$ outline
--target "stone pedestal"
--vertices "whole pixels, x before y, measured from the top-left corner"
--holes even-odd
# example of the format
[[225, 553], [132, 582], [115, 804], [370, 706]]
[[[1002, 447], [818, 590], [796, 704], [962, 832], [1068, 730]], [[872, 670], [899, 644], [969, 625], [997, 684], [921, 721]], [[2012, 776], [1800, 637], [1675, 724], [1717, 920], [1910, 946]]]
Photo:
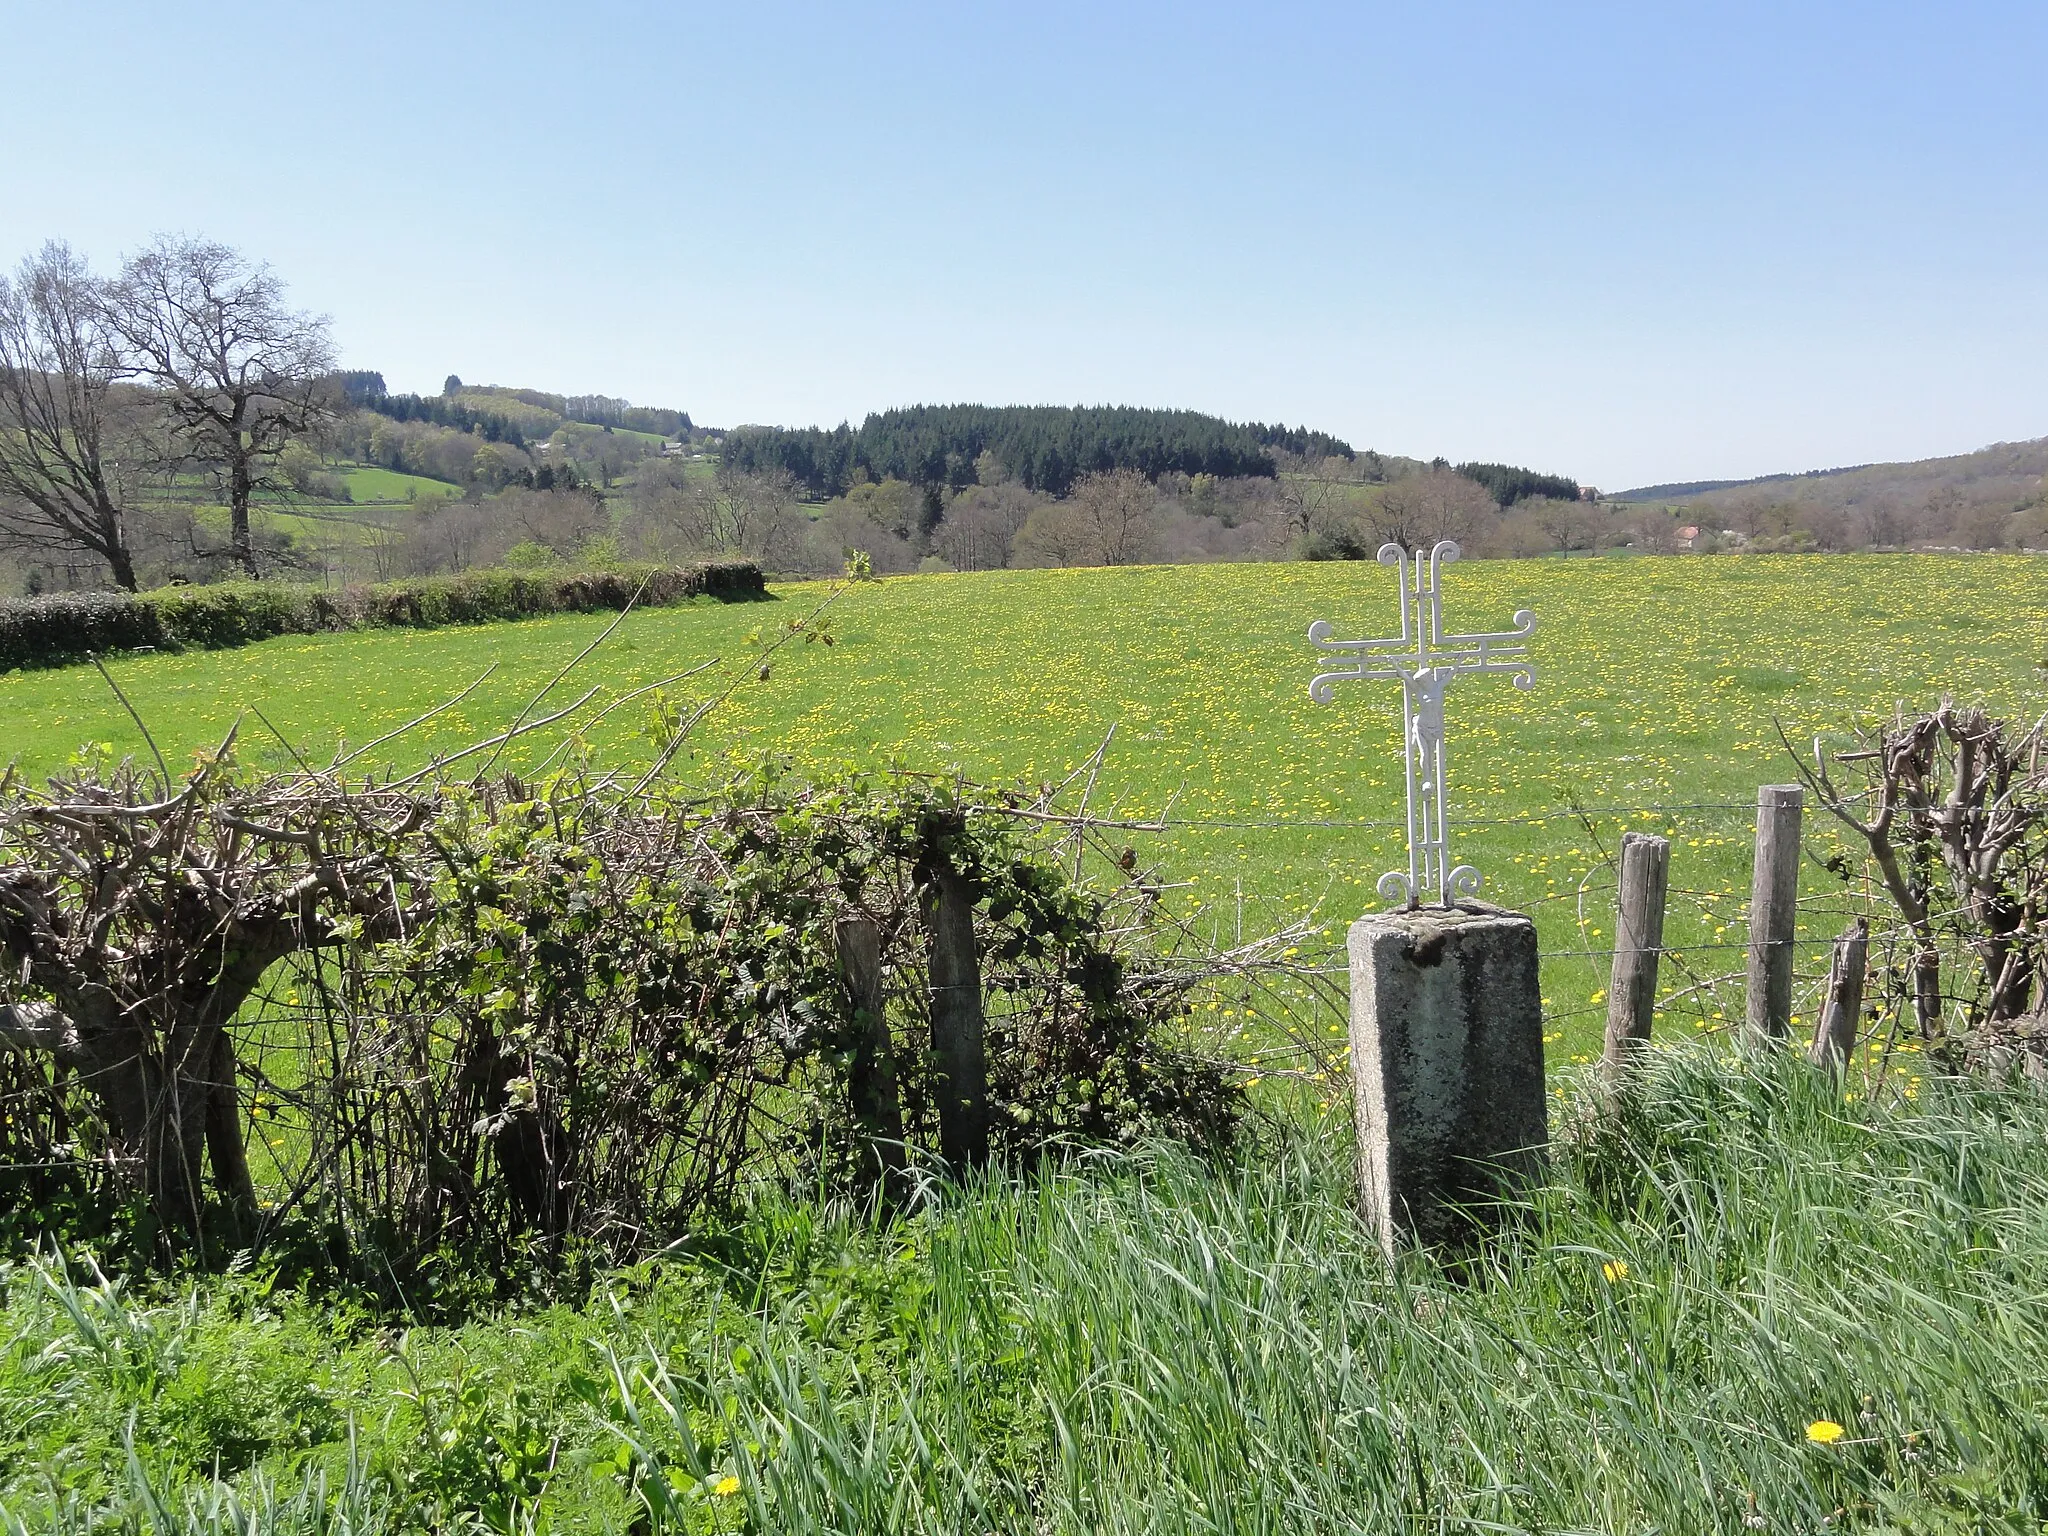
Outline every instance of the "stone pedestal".
[[1467, 901], [1452, 909], [1429, 908], [1361, 917], [1350, 929], [1351, 1059], [1360, 1147], [1361, 1212], [1390, 1254], [1409, 1245], [1465, 1246], [1491, 1222], [1487, 1206], [1539, 1171], [1548, 1137], [1536, 931], [1529, 917]]

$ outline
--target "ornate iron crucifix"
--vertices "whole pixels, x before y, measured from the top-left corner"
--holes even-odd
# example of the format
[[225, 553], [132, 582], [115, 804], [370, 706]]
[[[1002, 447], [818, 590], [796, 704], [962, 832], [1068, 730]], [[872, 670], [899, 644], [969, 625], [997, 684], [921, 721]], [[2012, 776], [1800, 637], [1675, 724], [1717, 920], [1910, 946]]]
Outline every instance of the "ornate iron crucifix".
[[1519, 690], [1532, 688], [1535, 674], [1525, 644], [1536, 626], [1532, 611], [1517, 610], [1511, 631], [1474, 634], [1447, 634], [1442, 631], [1440, 567], [1461, 557], [1457, 543], [1442, 540], [1425, 557], [1418, 549], [1411, 562], [1400, 544], [1388, 543], [1378, 551], [1378, 563], [1395, 567], [1401, 599], [1401, 631], [1398, 638], [1332, 641], [1330, 623], [1318, 620], [1309, 628], [1308, 639], [1321, 650], [1354, 659], [1313, 679], [1308, 692], [1317, 703], [1331, 702], [1334, 682], [1355, 679], [1397, 680], [1402, 684], [1406, 766], [1408, 869], [1387, 872], [1376, 884], [1381, 898], [1413, 909], [1431, 892], [1448, 908], [1458, 896], [1476, 894], [1483, 880], [1476, 868], [1451, 863], [1446, 805], [1444, 691], [1462, 673], [1508, 673]]

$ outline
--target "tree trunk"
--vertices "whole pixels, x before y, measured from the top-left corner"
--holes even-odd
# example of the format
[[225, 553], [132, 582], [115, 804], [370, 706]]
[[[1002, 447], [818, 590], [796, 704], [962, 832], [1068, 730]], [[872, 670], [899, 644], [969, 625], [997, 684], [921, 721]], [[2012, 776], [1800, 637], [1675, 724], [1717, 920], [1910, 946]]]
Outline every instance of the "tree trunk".
[[231, 1034], [223, 1028], [215, 1031], [216, 1040], [207, 1090], [205, 1128], [207, 1151], [217, 1192], [227, 1212], [235, 1242], [247, 1242], [254, 1231], [257, 1212], [256, 1194], [248, 1163], [239, 1100], [235, 1053]]
[[131, 592], [139, 590], [132, 559], [125, 547], [116, 546], [107, 553], [112, 578], [118, 586]]
[[252, 485], [246, 453], [237, 451], [230, 466], [230, 507], [232, 556], [250, 578], [255, 579], [260, 575], [253, 551], [249, 509]]
[[45, 1004], [19, 1004], [0, 1009], [0, 1038], [13, 1047], [47, 1051], [96, 1099], [108, 1132], [140, 1166], [142, 1190], [160, 1230], [169, 1238], [202, 1238], [206, 1201], [201, 1174], [210, 1159], [215, 1187], [239, 1236], [247, 1236], [257, 1203], [244, 1145], [233, 1046], [227, 1030], [203, 1017], [216, 998], [211, 995], [165, 1033], [122, 1009], [108, 989], [89, 983], [69, 998], [70, 1013]]
[[143, 1162], [144, 1186], [150, 1203], [162, 1226], [198, 1239], [203, 1231], [202, 1169], [206, 1147], [215, 1050], [215, 1031], [183, 1024], [168, 1033], [161, 1059], [152, 1062], [146, 1052], [139, 1058], [149, 1089], [139, 1149]]

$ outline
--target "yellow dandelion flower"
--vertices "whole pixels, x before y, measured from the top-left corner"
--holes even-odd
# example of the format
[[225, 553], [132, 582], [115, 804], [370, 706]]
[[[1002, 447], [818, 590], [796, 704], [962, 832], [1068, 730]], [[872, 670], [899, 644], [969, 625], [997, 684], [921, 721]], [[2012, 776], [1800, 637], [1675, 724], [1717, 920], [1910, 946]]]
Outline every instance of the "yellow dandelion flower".
[[731, 1496], [739, 1491], [741, 1484], [739, 1478], [734, 1475], [728, 1475], [715, 1483], [713, 1491], [716, 1496], [723, 1497]]
[[1610, 1284], [1615, 1284], [1625, 1279], [1630, 1271], [1626, 1262], [1619, 1260], [1612, 1260], [1603, 1265], [1602, 1272], [1604, 1279]]
[[1806, 1437], [1809, 1442], [1821, 1445], [1829, 1445], [1842, 1438], [1845, 1432], [1843, 1426], [1835, 1421], [1823, 1419], [1810, 1422], [1806, 1428]]

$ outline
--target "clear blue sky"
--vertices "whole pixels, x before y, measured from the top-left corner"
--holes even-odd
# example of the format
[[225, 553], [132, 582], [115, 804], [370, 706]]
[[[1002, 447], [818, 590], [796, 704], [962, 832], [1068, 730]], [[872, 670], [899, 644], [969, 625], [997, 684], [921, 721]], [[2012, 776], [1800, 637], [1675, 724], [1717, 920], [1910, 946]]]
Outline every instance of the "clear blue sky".
[[2048, 4], [1917, 4], [945, 5], [285, 3], [221, 8], [0, 1], [10, 85], [0, 100], [0, 262], [60, 235], [107, 264], [160, 229], [209, 234], [274, 263], [300, 304], [330, 313], [348, 364], [382, 369], [393, 387], [437, 391], [445, 374], [683, 407], [705, 424], [828, 422], [914, 401], [1138, 402], [1313, 424], [1387, 451], [1521, 462], [1609, 486], [1930, 455], [2048, 431]]

